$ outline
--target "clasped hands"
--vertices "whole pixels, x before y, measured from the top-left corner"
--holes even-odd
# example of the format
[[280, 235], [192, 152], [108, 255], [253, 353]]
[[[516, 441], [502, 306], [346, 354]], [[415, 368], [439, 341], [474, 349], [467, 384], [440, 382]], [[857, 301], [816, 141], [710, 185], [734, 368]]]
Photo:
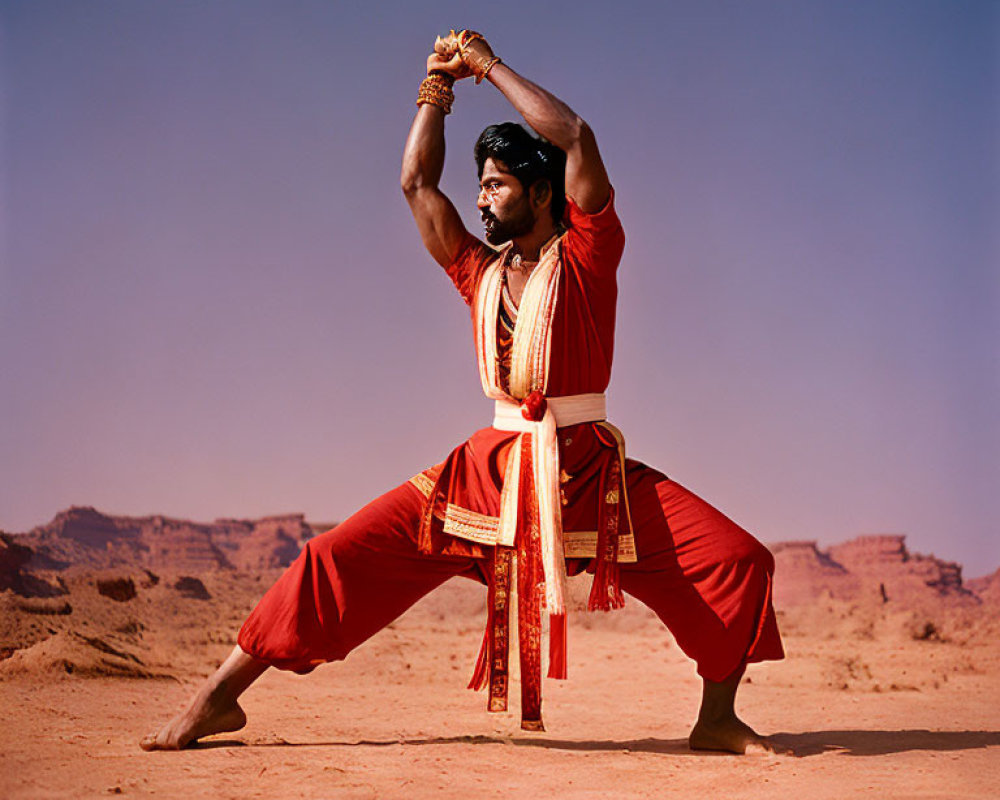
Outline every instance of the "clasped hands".
[[473, 31], [463, 30], [457, 33], [453, 29], [445, 36], [436, 38], [433, 52], [427, 59], [427, 71], [429, 75], [436, 72], [448, 75], [457, 81], [474, 75], [478, 84], [499, 60], [494, 54], [491, 48], [482, 35]]

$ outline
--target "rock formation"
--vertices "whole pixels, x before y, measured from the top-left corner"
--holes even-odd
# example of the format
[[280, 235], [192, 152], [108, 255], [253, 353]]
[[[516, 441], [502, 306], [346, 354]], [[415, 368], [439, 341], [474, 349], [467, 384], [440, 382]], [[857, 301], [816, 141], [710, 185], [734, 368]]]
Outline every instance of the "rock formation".
[[966, 583], [966, 588], [975, 593], [983, 602], [991, 605], [1000, 606], [1000, 568], [998, 570], [988, 575], [973, 579]]
[[[23, 596], [55, 596], [64, 592], [51, 576], [71, 566], [85, 571], [114, 571], [102, 577], [145, 580], [142, 570], [192, 576], [223, 569], [234, 569], [250, 573], [288, 565], [298, 555], [303, 543], [332, 524], [308, 524], [302, 514], [279, 515], [255, 520], [219, 519], [210, 523], [199, 523], [156, 515], [137, 517], [107, 515], [89, 507], [73, 507], [56, 515], [52, 522], [15, 537], [0, 533], [0, 591], [9, 588]], [[779, 608], [806, 604], [821, 598], [877, 604], [910, 605], [941, 600], [969, 604], [1000, 602], [1000, 572], [974, 582], [973, 591], [963, 583], [960, 565], [927, 555], [909, 553], [902, 534], [863, 535], [821, 551], [814, 540], [780, 542], [770, 546], [776, 561], [774, 600]]]
[[831, 547], [828, 552], [830, 557], [869, 585], [879, 584], [886, 599], [907, 599], [930, 594], [963, 601], [976, 600], [975, 596], [963, 585], [960, 564], [943, 561], [931, 555], [911, 554], [905, 546], [905, 535], [865, 535]]
[[51, 581], [31, 573], [26, 567], [35, 555], [34, 551], [8, 534], [0, 533], [0, 591], [9, 590], [23, 597], [51, 597], [66, 594], [65, 586], [58, 581]]
[[847, 569], [818, 548], [816, 540], [798, 540], [772, 544], [770, 548], [775, 558], [775, 572], [774, 603], [779, 607], [808, 603], [825, 594], [840, 598], [846, 598], [856, 593], [860, 588], [858, 579], [849, 573]]
[[141, 568], [191, 572], [231, 568], [253, 570], [285, 566], [297, 555], [303, 542], [314, 534], [301, 513], [254, 520], [219, 519], [212, 523], [198, 523], [156, 515], [140, 517], [106, 515], [90, 507], [73, 507], [60, 513], [49, 523], [16, 537], [17, 543], [31, 549], [27, 566], [34, 569], [63, 569], [71, 566], [89, 569]]
[[777, 543], [770, 547], [776, 559], [775, 602], [778, 607], [807, 603], [823, 595], [845, 600], [858, 600], [886, 603], [897, 601], [908, 604], [941, 599], [965, 603], [978, 603], [978, 597], [962, 584], [961, 565], [940, 560], [931, 555], [913, 554], [907, 550], [904, 535], [863, 535], [821, 551], [815, 541], [797, 541]]

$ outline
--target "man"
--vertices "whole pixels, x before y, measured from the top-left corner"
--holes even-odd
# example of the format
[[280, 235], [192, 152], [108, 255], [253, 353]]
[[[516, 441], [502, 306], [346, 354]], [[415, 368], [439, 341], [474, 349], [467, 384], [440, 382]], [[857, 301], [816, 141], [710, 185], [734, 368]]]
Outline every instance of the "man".
[[[312, 540], [243, 624], [235, 650], [183, 713], [141, 743], [145, 749], [177, 749], [211, 733], [236, 730], [246, 723], [237, 697], [270, 666], [306, 673], [321, 663], [339, 660], [448, 578], [463, 574], [488, 586], [488, 621], [471, 688], [489, 687], [489, 710], [507, 708], [510, 613], [518, 613], [522, 727], [541, 731], [541, 642], [548, 627], [549, 677], [564, 678], [567, 674], [565, 576], [586, 570], [594, 574], [589, 606], [594, 610], [620, 607], [625, 591], [654, 609], [704, 678], [702, 705], [689, 739], [691, 748], [733, 751], [772, 750], [771, 745], [735, 716], [734, 699], [746, 663], [784, 657], [770, 598], [773, 558], [757, 541], [709, 505], [660, 473], [624, 457], [624, 438], [605, 418], [604, 393], [610, 378], [617, 290], [615, 275], [625, 240], [613, 203], [613, 192], [592, 131], [569, 107], [501, 62], [480, 34], [464, 31], [438, 40], [418, 95], [418, 109], [404, 152], [401, 183], [424, 243], [470, 305], [484, 392], [497, 402], [494, 423], [453, 450], [446, 460], [377, 499], [331, 531]], [[477, 202], [489, 247], [471, 235], [438, 185], [445, 157], [444, 120], [454, 101], [452, 83], [471, 77], [494, 84], [542, 139], [511, 123], [488, 127], [475, 146], [481, 188]]]

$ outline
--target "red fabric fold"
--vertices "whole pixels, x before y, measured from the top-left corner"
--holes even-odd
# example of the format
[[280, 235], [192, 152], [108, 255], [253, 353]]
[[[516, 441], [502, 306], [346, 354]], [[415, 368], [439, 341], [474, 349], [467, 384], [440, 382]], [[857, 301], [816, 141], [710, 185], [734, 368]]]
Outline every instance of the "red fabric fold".
[[472, 676], [467, 688], [475, 691], [479, 691], [487, 685], [489, 672], [488, 668], [489, 660], [490, 624], [488, 622], [480, 649], [475, 668]]
[[548, 677], [555, 679], [567, 679], [567, 639], [566, 614], [550, 615], [549, 620], [550, 624], [549, 635], [550, 660]]

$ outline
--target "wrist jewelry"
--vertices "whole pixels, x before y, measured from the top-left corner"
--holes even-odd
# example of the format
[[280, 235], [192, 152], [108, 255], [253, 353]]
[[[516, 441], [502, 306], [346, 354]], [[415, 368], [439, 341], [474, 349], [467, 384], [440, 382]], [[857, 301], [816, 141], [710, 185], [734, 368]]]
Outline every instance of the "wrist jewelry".
[[[477, 84], [481, 83], [493, 66], [501, 60], [493, 54], [488, 43], [482, 35], [475, 31], [463, 30], [457, 36], [457, 46], [463, 61], [473, 73]], [[477, 42], [482, 42], [477, 46], [472, 46]]]
[[478, 40], [485, 42], [483, 35], [475, 31], [467, 30], [463, 30], [457, 34], [457, 44], [460, 52], [462, 52], [475, 41]]
[[416, 104], [419, 106], [426, 103], [441, 108], [445, 114], [450, 114], [454, 98], [453, 85], [455, 79], [451, 76], [437, 71], [428, 75], [422, 82], [419, 89]]
[[483, 68], [481, 75], [476, 77], [476, 84], [481, 83], [488, 75], [490, 71], [496, 64], [501, 63], [500, 57], [495, 56], [487, 62]]

